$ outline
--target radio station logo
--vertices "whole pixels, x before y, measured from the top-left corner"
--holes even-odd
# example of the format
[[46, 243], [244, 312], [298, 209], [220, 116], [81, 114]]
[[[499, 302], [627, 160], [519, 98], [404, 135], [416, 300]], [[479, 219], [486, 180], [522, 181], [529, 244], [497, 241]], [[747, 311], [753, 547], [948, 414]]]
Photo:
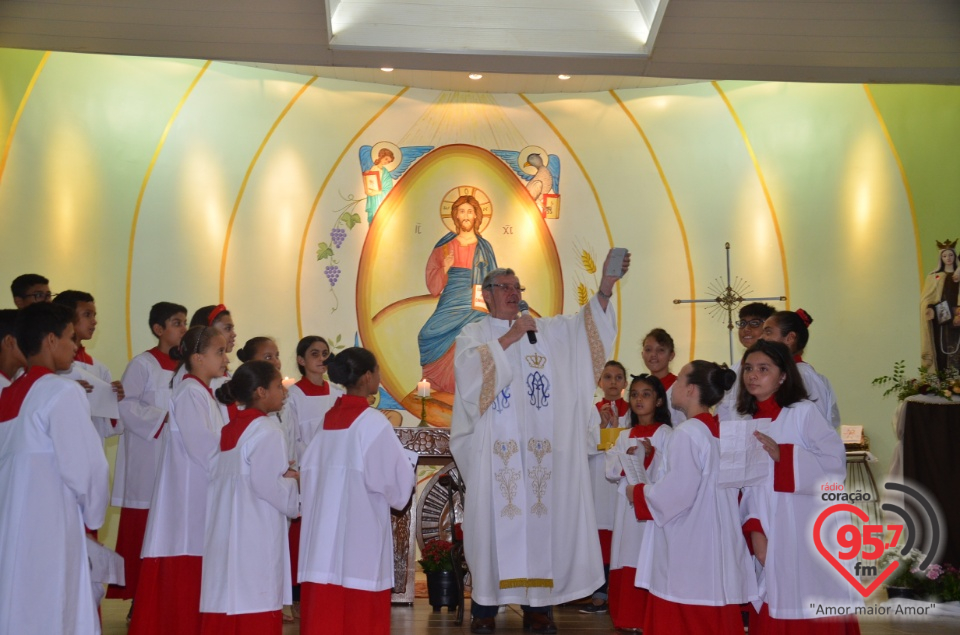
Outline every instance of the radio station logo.
[[[925, 514], [918, 520], [904, 507], [888, 502], [881, 504], [881, 510], [899, 516], [903, 522], [898, 524], [870, 524], [869, 514], [849, 502], [870, 501], [870, 494], [849, 494], [835, 491], [843, 486], [833, 488], [826, 486], [821, 498], [828, 501], [840, 501], [823, 510], [814, 524], [813, 533], [814, 542], [820, 554], [865, 598], [875, 591], [883, 582], [896, 572], [901, 563], [895, 559], [881, 571], [876, 563], [887, 549], [895, 547], [904, 539], [901, 556], [906, 556], [916, 545], [922, 533], [927, 544], [926, 556], [917, 568], [922, 572], [933, 564], [941, 550], [941, 519], [929, 497], [915, 487], [889, 482], [883, 486], [886, 490], [909, 496]], [[821, 530], [826, 519], [837, 513], [852, 514], [861, 520], [862, 529], [851, 522], [842, 525], [835, 536], [839, 550], [833, 554], [821, 538]], [[861, 584], [860, 577], [875, 576], [868, 586]], [[857, 560], [851, 573], [846, 562]]]

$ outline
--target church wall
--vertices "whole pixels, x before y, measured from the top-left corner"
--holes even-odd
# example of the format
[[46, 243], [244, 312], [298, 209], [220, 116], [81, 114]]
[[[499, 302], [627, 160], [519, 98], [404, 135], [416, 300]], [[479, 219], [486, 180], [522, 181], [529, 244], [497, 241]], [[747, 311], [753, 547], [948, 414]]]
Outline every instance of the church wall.
[[[549, 305], [547, 289], [560, 289], [563, 311], [575, 311], [599, 279], [591, 269], [613, 244], [632, 250], [633, 268], [620, 286], [618, 356], [634, 374], [643, 370], [639, 349], [643, 334], [658, 325], [669, 329], [678, 344], [674, 372], [692, 357], [729, 361], [726, 313], [672, 300], [713, 297], [726, 283], [725, 242], [735, 286], [753, 296], [788, 296], [785, 307], [807, 309], [815, 318], [805, 358], [834, 383], [844, 423], [864, 425], [880, 463], [872, 468], [883, 475], [895, 444], [890, 422], [896, 402], [869, 383], [901, 359], [919, 366], [919, 296], [923, 275], [936, 266], [935, 240], [960, 236], [956, 203], [960, 198], [960, 87], [720, 82], [575, 95], [490, 95], [451, 93], [320, 79], [216, 62], [0, 50], [0, 227], [3, 280], [31, 271], [50, 277], [52, 290], [83, 289], [96, 295], [100, 325], [88, 349], [120, 376], [129, 357], [153, 345], [145, 318], [151, 303], [170, 299], [194, 308], [223, 301], [234, 314], [240, 341], [263, 333], [277, 338], [287, 375], [296, 373], [293, 351], [300, 335], [319, 333], [346, 347], [355, 343], [363, 319], [410, 347], [433, 306], [423, 281], [426, 258], [444, 232], [440, 203], [452, 187], [468, 186], [491, 192], [492, 217], [484, 230], [501, 266], [515, 265], [531, 296]], [[486, 159], [447, 164], [416, 185], [416, 160], [397, 173], [409, 205], [383, 204], [382, 232], [365, 210], [361, 154], [382, 141], [408, 156], [453, 144], [475, 145]], [[522, 150], [540, 149], [559, 170], [560, 218], [541, 220], [523, 214]], [[398, 368], [402, 383], [420, 375], [416, 356], [402, 346], [384, 348], [382, 362]], [[372, 308], [394, 310], [394, 322], [357, 315], [358, 294], [369, 294]], [[516, 172], [517, 195], [497, 180], [505, 164]], [[401, 394], [382, 394], [380, 407], [400, 411]], [[330, 237], [336, 227], [347, 233], [339, 246]], [[541, 270], [555, 253], [559, 271]], [[340, 269], [334, 285], [325, 273], [330, 265]], [[535, 239], [542, 221], [550, 240]], [[318, 261], [320, 242], [333, 253]], [[403, 425], [416, 425], [418, 418], [406, 412]]]

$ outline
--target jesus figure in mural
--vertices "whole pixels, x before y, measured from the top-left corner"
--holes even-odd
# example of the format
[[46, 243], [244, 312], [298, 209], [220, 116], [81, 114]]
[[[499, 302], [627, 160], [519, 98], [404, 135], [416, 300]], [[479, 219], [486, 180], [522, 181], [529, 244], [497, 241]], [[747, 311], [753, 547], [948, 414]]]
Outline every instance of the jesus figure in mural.
[[497, 268], [496, 260], [492, 245], [479, 234], [484, 214], [480, 202], [472, 195], [464, 195], [456, 199], [451, 208], [451, 216], [457, 232], [448, 232], [435, 246], [426, 265], [426, 284], [431, 295], [439, 297], [436, 309], [421, 329], [418, 338], [422, 375], [437, 390], [449, 393], [454, 393], [454, 342], [463, 327], [484, 317], [485, 313], [472, 308], [474, 285], [480, 285], [487, 273]]

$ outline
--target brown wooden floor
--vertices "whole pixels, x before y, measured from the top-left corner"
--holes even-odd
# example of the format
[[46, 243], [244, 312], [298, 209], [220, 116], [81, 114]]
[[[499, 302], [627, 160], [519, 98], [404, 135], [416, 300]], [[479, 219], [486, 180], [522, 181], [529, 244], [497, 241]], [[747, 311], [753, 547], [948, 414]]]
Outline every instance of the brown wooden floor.
[[[454, 626], [454, 615], [446, 612], [434, 613], [425, 599], [417, 599], [413, 606], [395, 606], [392, 610], [392, 635], [436, 635], [469, 633], [469, 622], [460, 627]], [[960, 632], [960, 620], [949, 620], [895, 621], [888, 618], [860, 619], [862, 635], [901, 635], [906, 634], [929, 635], [954, 635]], [[575, 607], [562, 607], [555, 609], [554, 617], [561, 633], [569, 635], [594, 635], [619, 633], [612, 626], [609, 616], [581, 615]], [[127, 601], [105, 600], [102, 607], [104, 635], [125, 635], [127, 631], [126, 616], [129, 605]], [[519, 607], [511, 606], [497, 618], [497, 633], [523, 633]], [[284, 627], [283, 635], [295, 635], [299, 633], [299, 625], [291, 624]]]

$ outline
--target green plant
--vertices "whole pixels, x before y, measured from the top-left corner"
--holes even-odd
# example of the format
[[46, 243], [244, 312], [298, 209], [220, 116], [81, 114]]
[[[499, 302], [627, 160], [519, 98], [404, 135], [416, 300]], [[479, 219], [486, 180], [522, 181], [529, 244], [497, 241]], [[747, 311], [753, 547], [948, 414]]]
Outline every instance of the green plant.
[[422, 552], [422, 557], [418, 561], [424, 572], [453, 571], [453, 564], [451, 555], [452, 543], [438, 538], [433, 538], [426, 543]]
[[894, 364], [893, 374], [875, 378], [872, 382], [873, 385], [882, 386], [888, 386], [884, 393], [885, 397], [896, 392], [899, 402], [913, 395], [932, 395], [949, 399], [960, 398], [960, 373], [955, 369], [951, 368], [944, 371], [933, 372], [925, 368], [918, 369], [918, 377], [906, 378], [905, 373], [905, 361], [901, 360]]

